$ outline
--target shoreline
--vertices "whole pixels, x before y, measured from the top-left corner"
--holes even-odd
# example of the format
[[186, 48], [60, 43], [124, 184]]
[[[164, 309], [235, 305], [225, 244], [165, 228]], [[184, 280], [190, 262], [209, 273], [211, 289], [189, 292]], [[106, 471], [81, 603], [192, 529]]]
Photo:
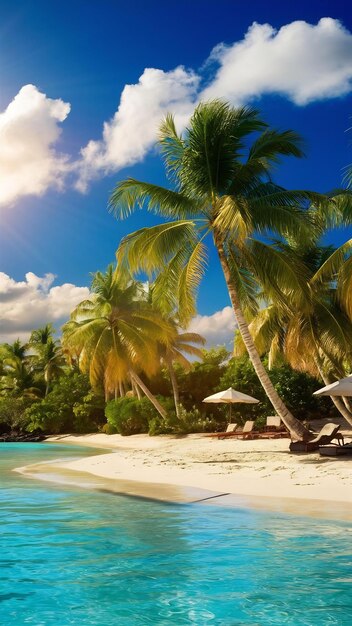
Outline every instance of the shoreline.
[[224, 506], [245, 506], [300, 514], [352, 520], [352, 463], [349, 459], [321, 457], [316, 453], [297, 455], [288, 453], [288, 439], [246, 440], [208, 438], [203, 435], [189, 435], [185, 437], [136, 435], [127, 437], [116, 435], [94, 434], [90, 435], [62, 435], [50, 437], [45, 443], [63, 443], [103, 449], [107, 452], [70, 461], [18, 468], [23, 474], [50, 480], [55, 473], [58, 482], [68, 481], [72, 484], [102, 489], [117, 493], [174, 502], [193, 502], [197, 501]]

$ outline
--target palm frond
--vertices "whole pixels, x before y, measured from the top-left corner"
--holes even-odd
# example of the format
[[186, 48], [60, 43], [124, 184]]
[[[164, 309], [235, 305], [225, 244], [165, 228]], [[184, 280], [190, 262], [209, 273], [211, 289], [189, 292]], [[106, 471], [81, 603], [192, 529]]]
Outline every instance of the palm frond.
[[184, 220], [171, 222], [162, 224], [152, 227], [144, 228], [129, 235], [121, 241], [117, 254], [118, 265], [124, 266], [127, 263], [132, 272], [145, 271], [150, 276], [156, 271], [165, 266], [183, 246], [195, 246], [197, 243], [197, 233], [194, 221]]
[[179, 174], [182, 167], [182, 159], [185, 145], [184, 142], [177, 132], [173, 115], [167, 114], [160, 127], [159, 136], [159, 144], [168, 178], [174, 182], [178, 189], [180, 186]]
[[129, 178], [124, 181], [117, 183], [110, 197], [109, 204], [109, 210], [119, 219], [123, 219], [129, 216], [137, 209], [141, 209], [145, 208], [149, 211], [167, 217], [185, 218], [190, 215], [195, 215], [198, 211], [198, 203], [193, 198], [189, 197], [182, 193], [170, 190], [157, 185], [136, 180], [137, 179]]
[[[349, 256], [352, 252], [352, 239], [350, 239], [342, 245], [331, 254], [319, 268], [311, 279], [311, 284], [314, 285], [327, 281], [333, 281], [337, 279], [337, 274], [341, 271], [344, 264]], [[341, 288], [344, 281], [342, 279], [341, 284]], [[346, 270], [350, 266], [346, 266]]]
[[249, 269], [242, 264], [235, 247], [229, 246], [228, 251], [228, 262], [231, 273], [231, 276], [242, 308], [246, 316], [256, 314], [259, 305], [258, 290], [258, 283]]
[[243, 147], [243, 139], [251, 132], [261, 130], [265, 125], [259, 117], [258, 112], [252, 109], [245, 107], [235, 109], [226, 103], [219, 100], [199, 104], [195, 110], [185, 136], [186, 145], [183, 155], [183, 165], [180, 177], [182, 188], [191, 190], [192, 194], [202, 197], [212, 198], [215, 193], [224, 193], [233, 179], [238, 158]]
[[244, 261], [258, 281], [262, 288], [266, 298], [276, 301], [285, 308], [294, 306], [293, 305], [304, 307], [310, 296], [310, 292], [308, 284], [308, 271], [298, 256], [293, 253], [277, 249], [274, 245], [252, 238], [250, 238], [246, 247], [241, 250]]
[[224, 195], [216, 201], [216, 217], [213, 223], [213, 227], [225, 235], [230, 232], [232, 238], [238, 241], [244, 241], [249, 234], [253, 232], [253, 228], [252, 216], [249, 208], [248, 203], [244, 197], [232, 196]]
[[[340, 305], [346, 313], [352, 322], [352, 255], [350, 255], [340, 266], [338, 270], [337, 279], [337, 298]], [[350, 240], [350, 241], [352, 245], [352, 240]]]
[[192, 247], [185, 245], [179, 249], [174, 256], [161, 270], [157, 275], [152, 285], [152, 300], [153, 306], [157, 307], [164, 315], [176, 315], [178, 308], [178, 289], [179, 281], [182, 270], [186, 264], [192, 251]]
[[181, 325], [186, 325], [196, 313], [196, 308], [195, 301], [199, 285], [205, 271], [207, 262], [207, 255], [206, 248], [202, 241], [199, 241], [195, 246], [191, 254], [187, 263], [184, 267], [181, 273], [178, 286], [179, 318]]
[[266, 167], [280, 162], [280, 156], [293, 156], [299, 158], [304, 157], [303, 144], [303, 139], [299, 134], [291, 130], [280, 132], [273, 129], [265, 129], [253, 143], [249, 151], [248, 158], [248, 162], [254, 160], [261, 161]]

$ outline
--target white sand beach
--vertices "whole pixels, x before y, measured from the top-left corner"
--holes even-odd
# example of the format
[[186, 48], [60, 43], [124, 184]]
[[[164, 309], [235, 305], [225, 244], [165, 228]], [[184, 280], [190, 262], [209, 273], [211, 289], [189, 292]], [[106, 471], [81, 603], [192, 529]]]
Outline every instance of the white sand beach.
[[[115, 484], [114, 490], [163, 499], [167, 499], [168, 487], [194, 488], [217, 494], [227, 494], [222, 499], [223, 503], [229, 495], [263, 498], [263, 506], [267, 507], [269, 498], [272, 504], [285, 501], [284, 509], [296, 510], [298, 499], [305, 508], [324, 509], [325, 514], [341, 507], [352, 513], [352, 458], [320, 457], [319, 453], [293, 454], [288, 451], [289, 439], [273, 439], [247, 440], [210, 438], [203, 435], [191, 435], [180, 438], [169, 436], [150, 437], [146, 435], [124, 437], [117, 435], [94, 434], [81, 436], [65, 435], [50, 438], [50, 442], [107, 448], [107, 454], [88, 456], [82, 459], [57, 464], [62, 470], [88, 474], [108, 480], [109, 488]], [[183, 499], [175, 496], [175, 490], [169, 493], [169, 499]], [[140, 486], [131, 491], [132, 480]]]

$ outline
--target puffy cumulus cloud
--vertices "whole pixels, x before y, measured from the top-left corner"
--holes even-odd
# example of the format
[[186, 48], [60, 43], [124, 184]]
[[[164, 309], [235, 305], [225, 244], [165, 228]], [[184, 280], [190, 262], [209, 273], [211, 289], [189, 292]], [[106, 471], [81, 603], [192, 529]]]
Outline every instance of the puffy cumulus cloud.
[[85, 287], [79, 287], [69, 283], [53, 286], [55, 276], [50, 273], [40, 277], [31, 272], [27, 273], [24, 281], [16, 281], [4, 273], [0, 272], [0, 342], [13, 341], [18, 337], [24, 340], [28, 339], [30, 331], [49, 322], [59, 325], [68, 318], [71, 311], [79, 302], [89, 297], [89, 289]]
[[233, 349], [234, 333], [236, 326], [235, 315], [234, 317], [233, 309], [229, 306], [227, 306], [211, 315], [201, 315], [199, 314], [192, 320], [188, 330], [191, 332], [195, 332], [205, 337], [208, 346], [226, 345], [226, 346], [230, 351]]
[[284, 26], [277, 31], [271, 25], [254, 23], [249, 29], [243, 40], [228, 46], [220, 44], [212, 52], [210, 60], [217, 62], [220, 66], [215, 76], [201, 95], [202, 99], [222, 97], [238, 105], [266, 93], [276, 93], [284, 95], [298, 105], [304, 105], [314, 100], [341, 96], [351, 91], [352, 71], [352, 35], [338, 20], [330, 18], [322, 18], [316, 26], [303, 21], [296, 21]]
[[65, 120], [70, 111], [70, 105], [59, 99], [50, 99], [33, 85], [29, 85], [23, 87], [4, 111], [0, 115], [0, 205], [11, 205], [19, 198], [26, 195], [41, 195], [50, 187], [60, 188], [63, 183], [64, 177], [68, 169], [68, 157], [57, 152], [54, 146], [59, 138], [61, 131], [59, 124]]
[[178, 128], [182, 131], [198, 101], [214, 98], [222, 98], [236, 105], [245, 103], [265, 94], [279, 94], [299, 105], [305, 105], [312, 101], [343, 96], [352, 90], [352, 35], [337, 19], [322, 18], [315, 26], [304, 21], [295, 21], [276, 30], [269, 24], [254, 23], [241, 40], [230, 45], [220, 44], [215, 47], [204, 66], [197, 72], [180, 66], [170, 71], [146, 67], [137, 83], [124, 86], [117, 110], [112, 118], [104, 123], [101, 138], [89, 140], [74, 163], [69, 163], [68, 156], [57, 152], [57, 141], [61, 132], [60, 125], [66, 118], [71, 106], [60, 99], [50, 99], [33, 85], [24, 86], [5, 111], [0, 114], [0, 204], [10, 204], [22, 196], [30, 194], [41, 195], [50, 187], [62, 188], [67, 171], [74, 172], [75, 186], [81, 193], [86, 191], [90, 181], [141, 161], [154, 146], [160, 121], [168, 110], [174, 114]]
[[195, 73], [180, 66], [173, 70], [168, 72], [159, 69], [147, 68], [140, 77], [138, 83], [125, 86], [122, 93], [119, 106], [112, 120], [104, 123], [102, 140], [96, 141], [91, 140], [81, 151], [81, 160], [78, 164], [79, 176], [76, 186], [81, 192], [86, 190], [88, 181], [102, 173], [112, 172], [142, 160], [150, 148], [154, 145], [161, 119], [169, 111], [174, 111], [177, 124], [183, 127], [189, 118], [194, 105], [200, 78]]
[[[155, 142], [160, 121], [167, 111], [174, 113], [178, 127], [182, 129], [187, 122], [195, 104], [199, 101], [214, 98], [224, 98], [237, 106], [266, 93], [281, 94], [299, 105], [304, 105], [314, 100], [341, 96], [351, 91], [352, 69], [352, 35], [337, 19], [323, 18], [315, 26], [303, 21], [295, 21], [277, 30], [270, 25], [253, 23], [242, 40], [229, 45], [220, 44], [214, 48], [203, 68], [198, 74], [182, 67], [167, 72], [151, 68], [145, 69], [137, 84], [126, 85], [122, 93], [119, 106], [112, 120], [104, 124], [102, 140], [91, 140], [81, 151], [81, 158], [76, 165], [79, 174], [76, 186], [80, 191], [86, 191], [89, 181], [101, 175], [115, 171], [142, 160]], [[207, 73], [207, 86], [202, 89], [201, 83]]]

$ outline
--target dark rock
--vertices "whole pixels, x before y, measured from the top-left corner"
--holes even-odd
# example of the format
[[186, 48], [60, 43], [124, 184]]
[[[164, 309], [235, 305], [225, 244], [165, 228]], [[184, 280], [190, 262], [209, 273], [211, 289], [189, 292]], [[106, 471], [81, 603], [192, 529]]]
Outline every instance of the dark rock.
[[38, 442], [42, 441], [46, 439], [46, 435], [40, 434], [20, 434], [13, 432], [8, 433], [4, 433], [0, 435], [0, 442]]

